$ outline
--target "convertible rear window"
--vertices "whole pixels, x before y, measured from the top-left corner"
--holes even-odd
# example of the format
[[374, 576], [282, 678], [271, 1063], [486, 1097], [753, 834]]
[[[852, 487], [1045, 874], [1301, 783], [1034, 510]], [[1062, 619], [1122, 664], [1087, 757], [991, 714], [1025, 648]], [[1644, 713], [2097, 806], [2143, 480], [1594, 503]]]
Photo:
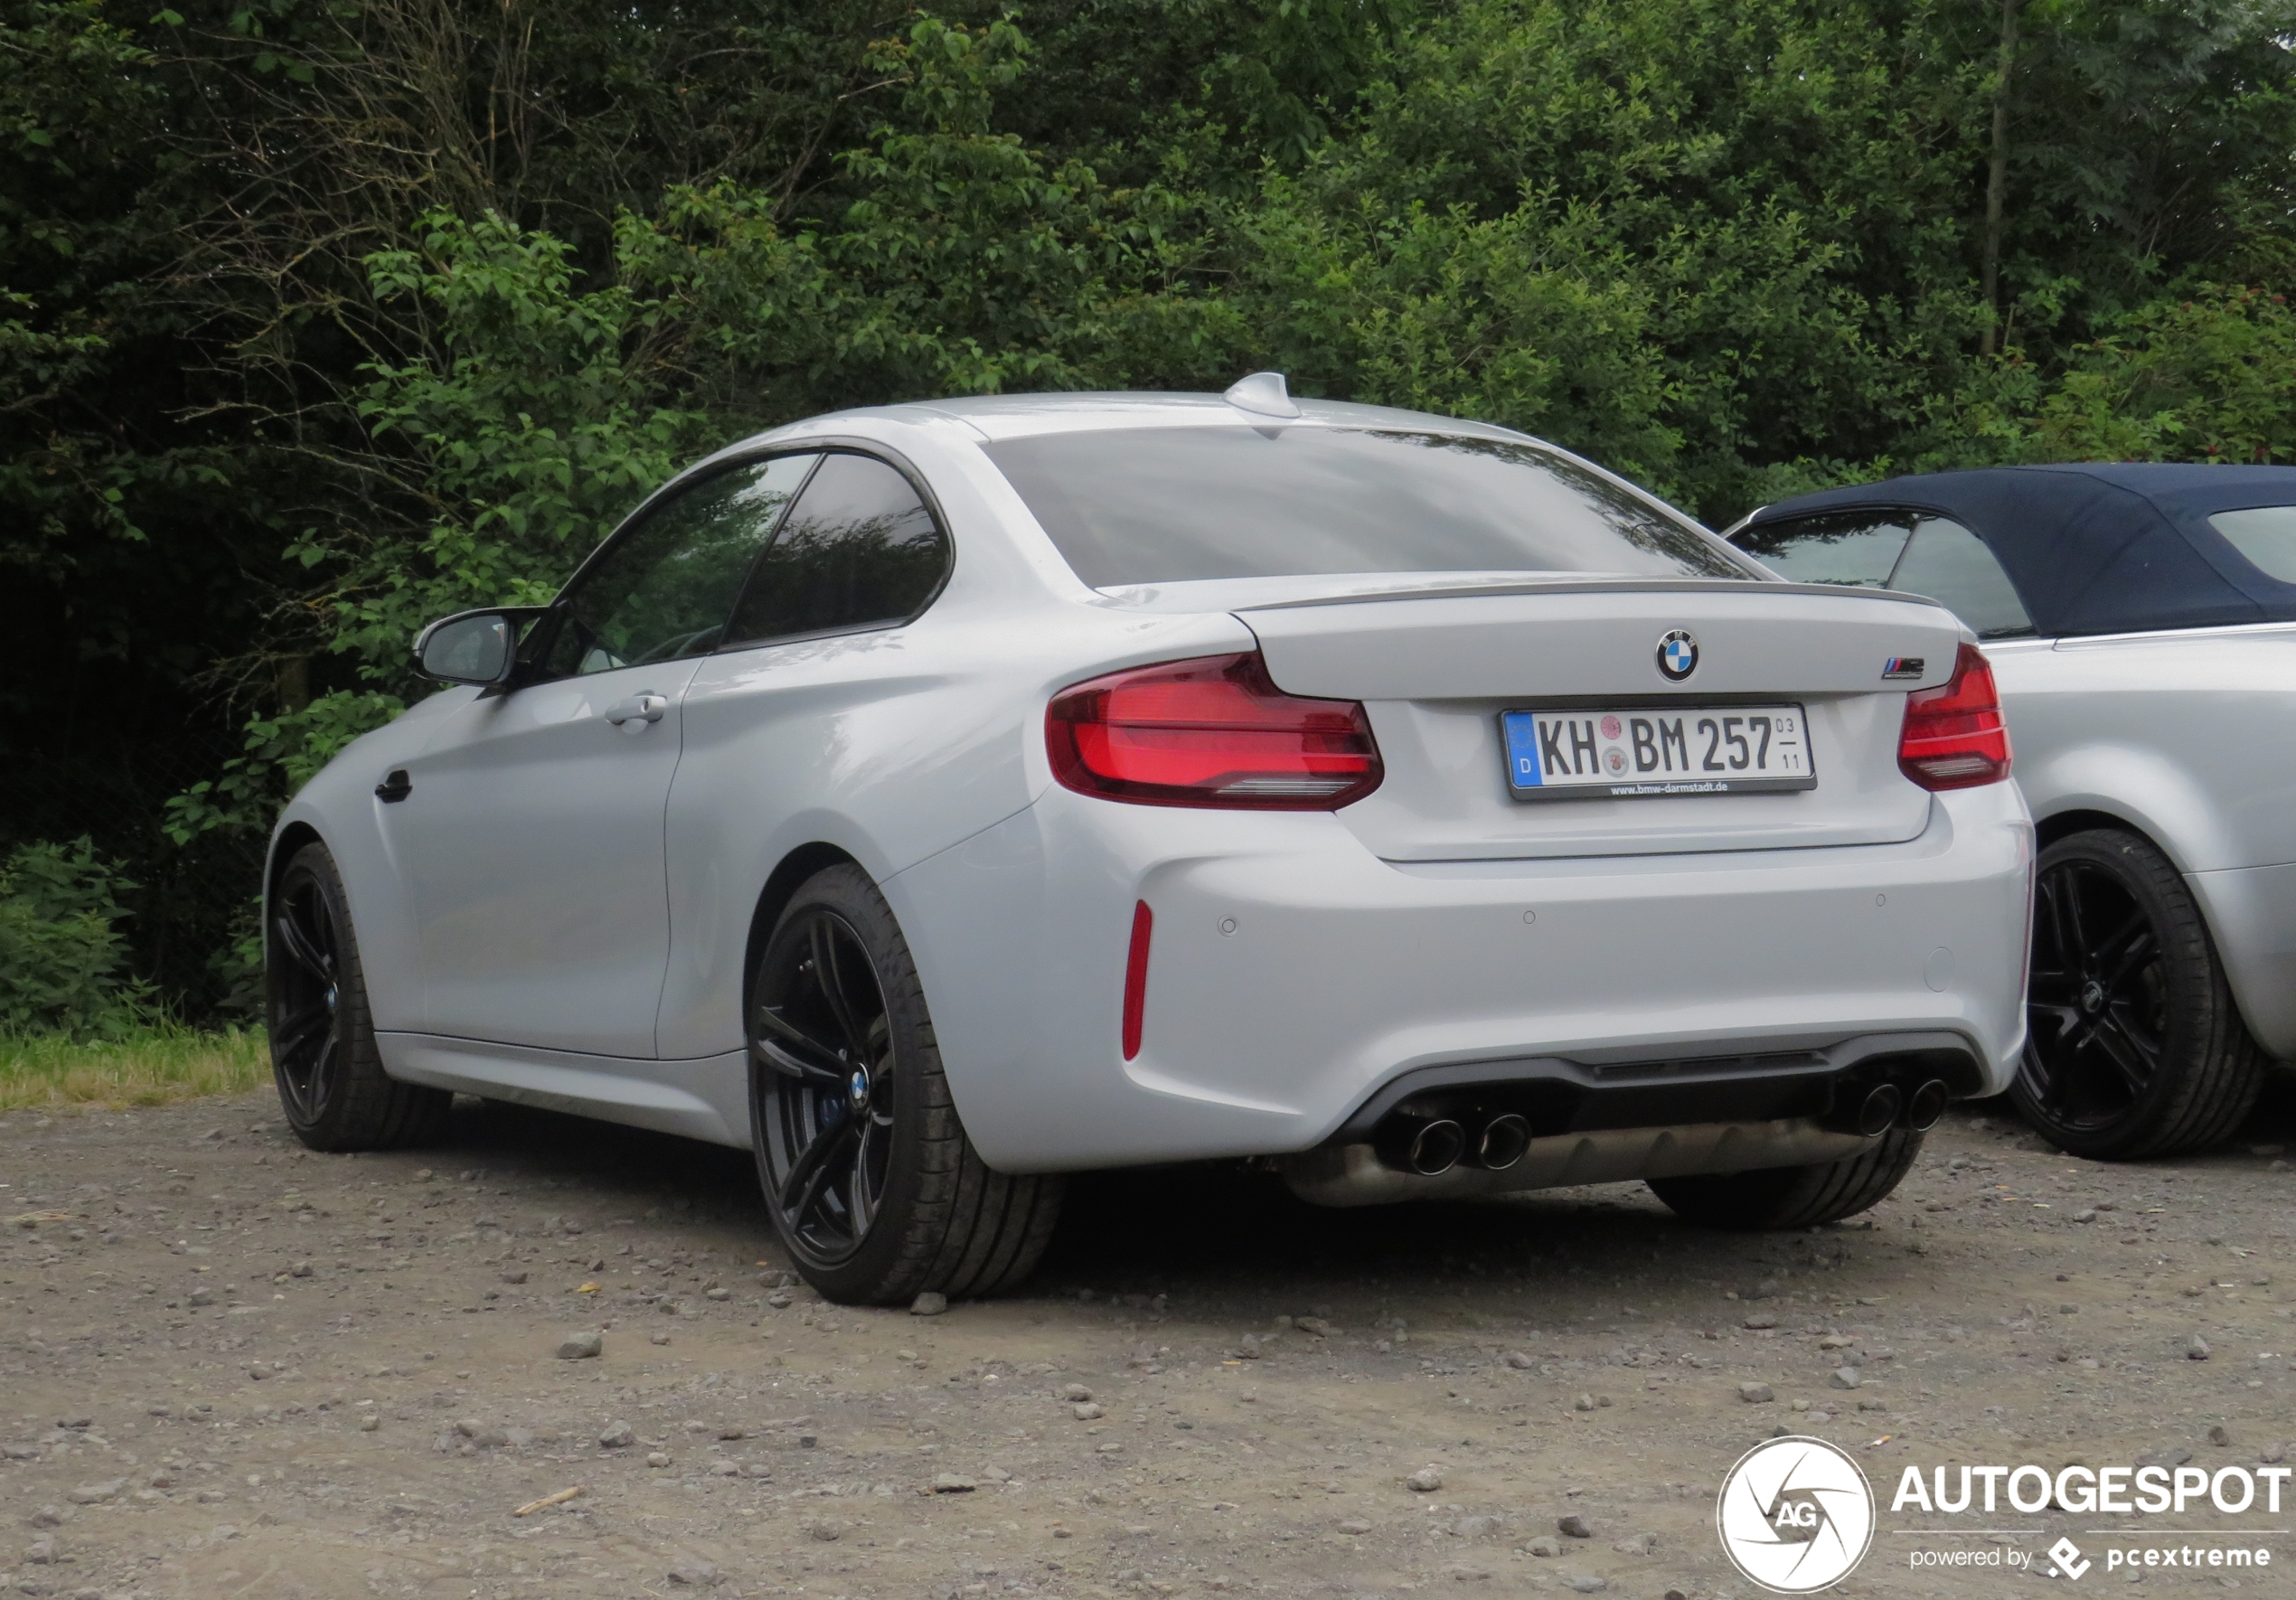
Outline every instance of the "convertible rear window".
[[1523, 442], [1434, 432], [1312, 426], [1237, 426], [1068, 431], [984, 446], [1081, 580], [1096, 588], [1205, 579], [1355, 573], [1520, 571], [1756, 579], [1759, 575], [1718, 541], [1648, 499], [1559, 455]]
[[2215, 513], [2208, 520], [2216, 532], [2225, 537], [2252, 565], [2269, 577], [2283, 582], [2296, 583], [2296, 505], [2259, 507]]

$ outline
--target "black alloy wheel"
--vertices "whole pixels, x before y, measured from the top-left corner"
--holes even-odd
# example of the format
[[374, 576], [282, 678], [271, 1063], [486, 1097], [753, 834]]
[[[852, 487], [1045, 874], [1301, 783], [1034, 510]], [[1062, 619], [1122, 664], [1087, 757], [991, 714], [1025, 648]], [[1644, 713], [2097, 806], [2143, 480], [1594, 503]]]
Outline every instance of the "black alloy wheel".
[[332, 856], [316, 842], [301, 846], [287, 861], [268, 898], [266, 934], [267, 1018], [275, 1078], [288, 1125], [306, 1146], [324, 1151], [381, 1149], [428, 1142], [444, 1133], [453, 1096], [447, 1091], [393, 1080], [384, 1068], [377, 1044], [346, 894]]
[[2263, 1059], [2243, 1023], [2199, 908], [2175, 867], [2150, 843], [2134, 833], [2098, 829], [2071, 835], [2045, 849], [2037, 866], [2028, 1012], [2028, 1037], [2011, 1096], [2041, 1133], [2072, 1153], [2098, 1159], [2122, 1159], [2192, 1150], [2227, 1137], [2253, 1106], [2262, 1084]]
[[315, 1122], [325, 1106], [345, 1049], [339, 966], [341, 940], [334, 910], [315, 872], [290, 873], [271, 908], [271, 951], [268, 1024], [275, 1074], [289, 1119], [300, 1125]]
[[782, 1235], [806, 1266], [831, 1269], [850, 1261], [867, 1238], [882, 1207], [889, 1177], [899, 1061], [882, 984], [861, 936], [837, 910], [814, 905], [786, 923], [774, 939], [775, 960], [762, 968], [752, 1008], [751, 1046], [761, 1179]]
[[981, 1159], [958, 1118], [910, 950], [885, 899], [862, 870], [849, 863], [826, 868], [804, 883], [782, 910], [753, 970], [746, 1010], [752, 1127], [760, 1183], [777, 1231], [797, 1270], [828, 1299], [846, 1304], [905, 1304], [927, 1290], [955, 1297], [991, 1295], [1021, 1281], [1040, 1258], [1059, 1214], [1065, 1184], [1059, 1175], [1000, 1173]]

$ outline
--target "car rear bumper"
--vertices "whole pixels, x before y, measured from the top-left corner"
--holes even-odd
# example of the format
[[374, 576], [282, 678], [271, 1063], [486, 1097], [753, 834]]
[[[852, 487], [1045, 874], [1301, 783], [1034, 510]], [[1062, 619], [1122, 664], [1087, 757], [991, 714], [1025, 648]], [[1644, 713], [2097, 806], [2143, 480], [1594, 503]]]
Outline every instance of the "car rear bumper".
[[2296, 1061], [2296, 864], [2194, 872], [2187, 880], [2203, 906], [2230, 984], [2252, 1034], [2270, 1055]]
[[[1938, 795], [1926, 830], [1899, 844], [1668, 856], [1396, 864], [1374, 857], [1331, 815], [1167, 809], [1101, 802], [1054, 788], [1030, 808], [884, 885], [915, 953], [955, 1101], [983, 1156], [1006, 1171], [1038, 1171], [1307, 1151], [1324, 1144], [1405, 1074], [1458, 1068], [1500, 1079], [1680, 1063], [1704, 1083], [1697, 1121], [1805, 1115], [1765, 1098], [1797, 1061], [1862, 1037], [1904, 1035], [1959, 1042], [1958, 1095], [2005, 1088], [2021, 1045], [2031, 828], [2013, 785]], [[1122, 989], [1136, 900], [1153, 911], [1141, 1050], [1128, 1062], [1120, 1051]], [[1651, 1126], [1686, 1120], [1663, 1096], [1640, 1113]]]

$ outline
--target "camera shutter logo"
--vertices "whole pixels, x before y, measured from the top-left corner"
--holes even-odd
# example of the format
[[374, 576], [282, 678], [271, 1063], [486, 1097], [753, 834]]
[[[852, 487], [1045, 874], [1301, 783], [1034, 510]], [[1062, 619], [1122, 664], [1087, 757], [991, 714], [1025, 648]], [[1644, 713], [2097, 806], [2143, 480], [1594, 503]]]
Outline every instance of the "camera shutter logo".
[[1771, 1592], [1793, 1595], [1814, 1593], [1839, 1582], [1855, 1569], [1871, 1544], [1877, 1514], [1872, 1491], [1857, 1462], [1837, 1447], [1815, 1437], [1788, 1436], [1766, 1441], [1739, 1459], [1727, 1476], [1717, 1503], [1717, 1528], [1726, 1554], [1746, 1578]]

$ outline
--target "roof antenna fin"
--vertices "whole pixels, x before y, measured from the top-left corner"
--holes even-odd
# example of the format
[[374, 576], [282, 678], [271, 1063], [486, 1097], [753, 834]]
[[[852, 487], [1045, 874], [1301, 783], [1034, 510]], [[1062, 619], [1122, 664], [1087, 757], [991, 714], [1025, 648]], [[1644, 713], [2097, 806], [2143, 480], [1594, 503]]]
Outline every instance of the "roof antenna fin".
[[1299, 419], [1303, 413], [1288, 394], [1285, 378], [1281, 372], [1263, 371], [1246, 375], [1226, 391], [1222, 399], [1237, 409], [1256, 415], [1285, 419]]

